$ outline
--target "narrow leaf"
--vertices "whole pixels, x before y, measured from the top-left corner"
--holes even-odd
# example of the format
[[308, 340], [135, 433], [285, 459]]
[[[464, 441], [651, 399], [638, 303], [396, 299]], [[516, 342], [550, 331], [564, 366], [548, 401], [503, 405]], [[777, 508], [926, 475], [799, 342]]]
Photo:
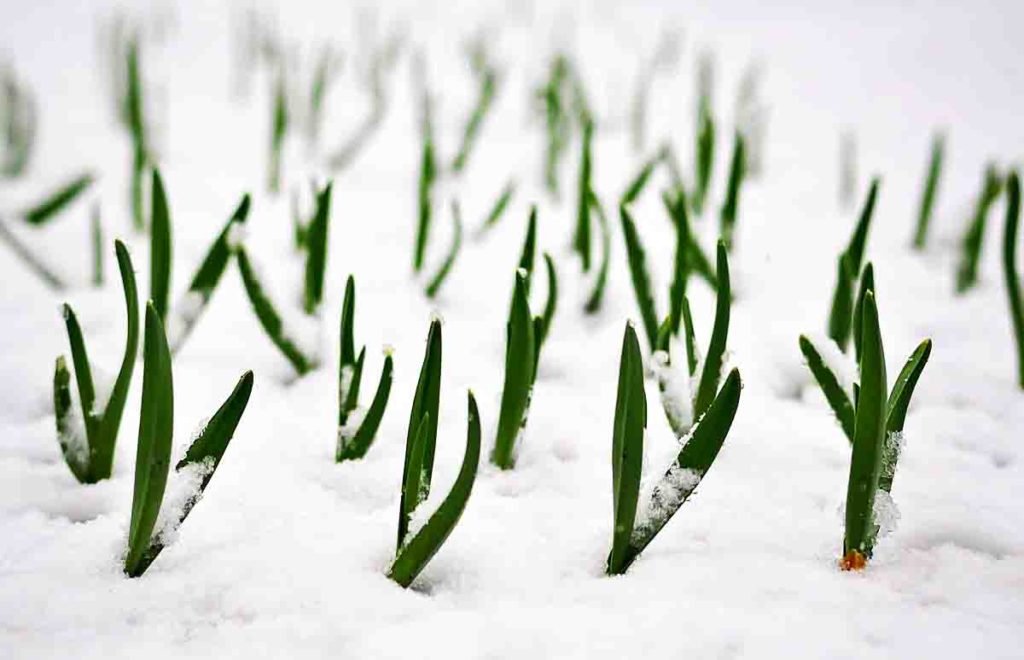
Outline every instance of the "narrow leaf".
[[495, 444], [490, 461], [500, 468], [506, 470], [514, 467], [516, 442], [525, 425], [535, 369], [535, 347], [538, 340], [534, 335], [534, 326], [527, 297], [527, 276], [521, 269], [516, 274], [512, 306], [507, 326], [507, 342], [505, 356], [505, 375]]
[[629, 267], [634, 290], [649, 347], [653, 350], [656, 343], [658, 321], [647, 268], [645, 252], [636, 229], [634, 220], [625, 206], [620, 206], [620, 215], [623, 232], [626, 244]]
[[825, 361], [818, 350], [807, 337], [801, 335], [799, 339], [800, 348], [807, 362], [809, 368], [848, 439], [852, 444], [854, 438], [855, 413], [854, 406], [846, 392], [841, 386], [838, 378]]

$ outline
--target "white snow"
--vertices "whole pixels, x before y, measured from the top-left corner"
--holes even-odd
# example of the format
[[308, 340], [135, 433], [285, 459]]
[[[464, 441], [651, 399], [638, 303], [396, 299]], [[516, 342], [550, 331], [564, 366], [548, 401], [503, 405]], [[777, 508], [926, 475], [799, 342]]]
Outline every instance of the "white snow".
[[181, 517], [196, 504], [202, 495], [200, 488], [204, 479], [212, 473], [216, 464], [211, 456], [201, 461], [187, 464], [179, 470], [172, 470], [169, 476], [163, 500], [154, 529], [153, 537], [166, 547], [176, 542]]
[[664, 523], [699, 484], [702, 478], [701, 472], [691, 469], [683, 468], [674, 462], [667, 471], [654, 485], [649, 492], [642, 491], [632, 538], [635, 543], [648, 536], [651, 531]]
[[[159, 87], [146, 104], [160, 113], [159, 156], [174, 219], [174, 282], [179, 292], [244, 192], [253, 194], [246, 245], [281, 307], [296, 308], [302, 269], [293, 247], [289, 191], [329, 174], [309, 155], [301, 129], [286, 144], [281, 195], [265, 191], [271, 82], [266, 66], [251, 72], [248, 98], [232, 95], [237, 26], [254, 6], [267, 30], [286, 39], [289, 59], [306, 66], [329, 39], [344, 51], [345, 68], [326, 100], [320, 155], [328, 156], [355, 130], [371, 104], [362, 81], [369, 51], [395, 34], [403, 43], [394, 73], [383, 80], [388, 112], [352, 167], [335, 175], [324, 304], [311, 336], [323, 335], [323, 366], [301, 378], [281, 379], [290, 367], [260, 329], [233, 264], [173, 369], [176, 429], [214, 412], [247, 368], [256, 376], [251, 399], [223, 462], [176, 539], [140, 580], [127, 579], [118, 564], [130, 518], [142, 374], [141, 349], [122, 420], [111, 480], [92, 486], [78, 485], [61, 459], [52, 412], [53, 359], [68, 351], [59, 302], [75, 307], [94, 363], [116, 369], [124, 348], [124, 302], [110, 244], [104, 287], [90, 288], [89, 203], [22, 237], [73, 285], [58, 295], [46, 289], [0, 244], [0, 656], [18, 658], [594, 658], [1017, 658], [1024, 647], [1024, 394], [1016, 387], [1000, 253], [1004, 201], [991, 210], [977, 290], [952, 295], [959, 238], [988, 159], [1006, 167], [1021, 159], [1024, 44], [1012, 28], [1024, 23], [1024, 4], [1006, 1], [920, 3], [808, 2], [434, 2], [328, 3], [98, 2], [0, 2], [0, 44], [21, 79], [32, 85], [40, 112], [38, 149], [25, 180], [3, 181], [0, 214], [5, 217], [78, 170], [92, 170], [108, 238], [123, 236], [131, 249], [141, 304], [149, 293], [148, 235], [133, 230], [127, 206], [131, 153], [102, 69], [96, 21], [157, 8], [176, 20], [142, 25], [145, 77]], [[762, 69], [757, 98], [767, 111], [760, 178], [744, 186], [730, 265], [735, 287], [728, 347], [745, 385], [732, 431], [697, 491], [622, 578], [602, 575], [612, 536], [611, 442], [617, 372], [625, 318], [639, 319], [614, 202], [646, 156], [630, 149], [628, 114], [637, 73], [665, 28], [684, 33], [678, 65], [658, 77], [648, 100], [648, 146], [671, 140], [687, 181], [691, 176], [698, 53], [713, 53], [717, 135], [713, 190], [706, 213], [692, 224], [704, 247], [714, 246], [742, 76], [754, 62]], [[907, 445], [894, 484], [900, 527], [880, 541], [865, 572], [841, 573], [842, 521], [832, 514], [846, 493], [850, 446], [823, 403], [795, 395], [792, 372], [811, 390], [796, 338], [826, 328], [838, 254], [848, 241], [870, 175], [884, 177], [865, 257], [874, 263], [890, 384], [919, 340], [930, 335], [935, 345], [906, 419]], [[447, 495], [466, 450], [466, 390], [477, 396], [484, 443], [477, 482], [460, 523], [409, 591], [389, 582], [409, 412], [433, 308], [446, 318], [434, 495]], [[584, 315], [590, 282], [571, 253], [579, 141], [572, 135], [560, 175], [560, 201], [548, 197], [540, 180], [544, 130], [534, 94], [558, 51], [577, 61], [596, 119], [593, 184], [611, 221], [611, 258], [603, 308]], [[537, 246], [559, 262], [559, 308], [547, 338], [517, 467], [507, 472], [489, 466], [502, 384], [508, 303], [531, 203], [538, 204]], [[435, 100], [435, 136], [441, 176], [475, 228], [510, 177], [519, 185], [504, 217], [480, 242], [466, 243], [440, 301], [427, 301], [411, 268], [420, 149], [413, 58], [420, 51]], [[357, 333], [369, 347], [389, 341], [396, 347], [392, 395], [368, 460], [337, 465], [337, 333], [346, 277], [357, 280]], [[669, 178], [659, 169], [632, 210], [645, 247], [658, 313], [666, 313], [676, 237], [658, 198]], [[501, 69], [501, 85], [466, 171], [457, 179], [447, 173], [477, 91], [462, 48], [479, 34]], [[928, 248], [922, 255], [908, 250], [933, 129], [947, 130], [947, 156]], [[679, 453], [648, 381], [647, 493]], [[857, 136], [857, 199], [849, 210], [838, 205], [840, 134]], [[714, 291], [695, 278], [687, 288], [701, 347], [706, 349], [714, 318]], [[449, 221], [439, 197], [434, 223]], [[446, 248], [442, 229], [428, 254]]]
[[679, 428], [688, 428], [692, 423], [693, 408], [691, 404], [690, 379], [685, 366], [673, 366], [670, 362], [669, 354], [663, 351], [657, 351], [652, 355], [651, 364], [651, 369], [658, 384], [661, 403], [667, 414], [673, 421], [673, 425]]
[[248, 227], [243, 223], [233, 222], [227, 231], [226, 242], [230, 251], [237, 251], [239, 247], [244, 247], [248, 236]]
[[339, 445], [343, 447], [354, 438], [366, 415], [368, 409], [362, 406], [358, 406], [350, 412], [346, 420], [346, 423], [338, 428], [338, 435]]

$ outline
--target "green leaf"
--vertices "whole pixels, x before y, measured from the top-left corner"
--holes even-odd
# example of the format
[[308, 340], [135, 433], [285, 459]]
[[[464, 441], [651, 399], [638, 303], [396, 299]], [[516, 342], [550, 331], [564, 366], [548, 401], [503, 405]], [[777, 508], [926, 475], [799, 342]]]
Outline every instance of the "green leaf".
[[535, 347], [537, 342], [527, 296], [527, 276], [522, 269], [516, 273], [513, 301], [507, 326], [507, 342], [505, 356], [505, 375], [495, 444], [490, 461], [503, 470], [511, 469], [515, 463], [516, 440], [525, 426], [535, 371]]
[[[147, 159], [148, 149], [148, 143], [144, 110], [143, 87], [137, 39], [132, 38], [127, 45], [126, 53], [126, 83], [125, 112], [132, 139], [134, 151], [134, 160], [137, 164], [140, 171]], [[138, 223], [136, 228], [142, 229], [141, 214], [136, 217]]]
[[688, 298], [684, 295], [682, 311], [683, 319], [683, 324], [688, 371], [690, 378], [694, 377], [696, 373], [696, 369], [699, 361], [698, 350], [696, 343], [694, 326]]
[[874, 533], [873, 506], [878, 486], [885, 435], [886, 394], [887, 390], [885, 361], [874, 294], [869, 292], [865, 295], [863, 315], [863, 345], [860, 363], [860, 391], [857, 402], [853, 448], [846, 501], [844, 555], [849, 556], [854, 552], [865, 558], [870, 558], [873, 549]]
[[452, 165], [453, 172], [458, 173], [463, 171], [468, 161], [472, 148], [476, 144], [480, 129], [486, 116], [492, 105], [496, 91], [498, 79], [496, 70], [488, 67], [481, 72], [478, 97], [464, 128], [461, 144]]
[[370, 407], [354, 435], [349, 438], [344, 437], [339, 428], [339, 440], [336, 455], [337, 462], [362, 458], [367, 452], [373, 442], [387, 405], [392, 383], [393, 362], [391, 354], [387, 353], [378, 387]]
[[715, 140], [715, 124], [711, 114], [710, 103], [705, 99], [701, 100], [696, 140], [696, 150], [695, 165], [696, 179], [694, 191], [690, 200], [693, 205], [693, 209], [698, 215], [702, 213], [707, 194], [710, 187], [713, 168]]
[[527, 294], [529, 293], [531, 280], [534, 268], [536, 248], [536, 240], [537, 210], [536, 205], [532, 205], [529, 216], [527, 230], [518, 266], [518, 268], [525, 271], [527, 275]]
[[620, 205], [627, 206], [633, 203], [643, 193], [656, 166], [664, 160], [664, 151], [660, 150], [647, 160], [643, 164], [623, 193], [620, 199]]
[[961, 253], [956, 276], [956, 293], [964, 293], [978, 282], [978, 267], [988, 214], [1000, 191], [1001, 185], [1000, 176], [994, 165], [990, 164], [986, 167], [982, 189], [977, 200], [973, 217], [961, 241]]
[[614, 525], [612, 546], [607, 562], [606, 572], [610, 575], [623, 574], [629, 566], [630, 542], [633, 531], [639, 494], [642, 468], [644, 435], [647, 421], [647, 407], [644, 389], [642, 359], [635, 331], [631, 323], [627, 322], [623, 340], [620, 362], [613, 431], [612, 453]]
[[823, 359], [819, 351], [807, 337], [800, 335], [799, 344], [808, 366], [848, 439], [852, 443], [854, 439], [854, 433], [855, 413], [854, 406], [845, 390], [841, 386], [838, 378]]
[[247, 250], [240, 245], [236, 250], [236, 257], [244, 287], [254, 311], [264, 330], [270, 339], [297, 371], [298, 375], [303, 375], [313, 369], [315, 365], [314, 360], [305, 354], [292, 338], [288, 335], [281, 318], [273, 303], [265, 292], [250, 261]]
[[900, 452], [899, 438], [893, 436], [901, 436], [908, 408], [916, 385], [930, 356], [932, 343], [930, 339], [923, 340], [909, 358], [898, 376], [887, 401], [886, 424], [886, 433], [878, 488], [890, 493]]
[[281, 179], [281, 171], [282, 151], [289, 124], [289, 117], [283, 68], [279, 71], [275, 87], [273, 101], [273, 117], [271, 131], [269, 168], [268, 173], [268, 190], [275, 194], [280, 191]]
[[541, 326], [542, 330], [541, 334], [535, 338], [539, 350], [540, 345], [546, 340], [554, 316], [557, 309], [558, 293], [558, 288], [557, 273], [553, 259], [548, 252], [544, 252], [543, 257], [545, 261], [547, 276], [547, 298], [544, 307]]
[[497, 225], [502, 218], [517, 189], [517, 185], [515, 179], [510, 179], [505, 185], [489, 211], [484, 221], [476, 232], [477, 237], [483, 236], [484, 234]]
[[1008, 177], [1007, 190], [1008, 198], [1003, 240], [1003, 268], [1010, 309], [1011, 322], [1013, 326], [1017, 352], [1018, 374], [1019, 387], [1024, 390], [1024, 304], [1021, 292], [1021, 279], [1017, 269], [1017, 251], [1020, 208], [1020, 183], [1018, 173], [1013, 170]]
[[941, 133], [935, 133], [932, 138], [930, 158], [918, 212], [917, 224], [913, 241], [913, 247], [918, 250], [922, 250], [926, 244], [928, 231], [942, 170], [945, 146], [945, 136]]
[[329, 222], [333, 182], [328, 182], [323, 190], [317, 195], [316, 208], [314, 216], [307, 230], [305, 243], [307, 251], [304, 285], [304, 309], [307, 314], [313, 314], [319, 307], [322, 301], [324, 279], [326, 267], [328, 226]]
[[869, 188], [869, 192], [853, 234], [845, 252], [849, 255], [851, 270], [855, 277], [861, 269], [870, 225], [874, 210], [881, 181], [879, 177], [874, 177]]
[[868, 262], [865, 266], [861, 275], [859, 291], [852, 313], [853, 333], [855, 351], [854, 355], [859, 363], [862, 340], [862, 327], [863, 301], [867, 292], [875, 293], [875, 287], [872, 263]]
[[450, 248], [443, 262], [426, 287], [425, 291], [427, 298], [435, 298], [455, 263], [460, 251], [462, 243], [462, 224], [460, 208], [457, 201], [453, 199], [451, 208], [453, 224], [453, 236]]
[[853, 300], [853, 291], [855, 275], [853, 269], [851, 258], [848, 253], [844, 251], [840, 256], [838, 264], [837, 283], [833, 295], [829, 317], [828, 330], [828, 335], [844, 353], [847, 349], [851, 330], [854, 301]]
[[365, 360], [366, 349], [363, 346], [351, 371], [350, 381], [346, 389], [343, 391], [339, 388], [339, 426], [344, 426], [347, 422], [349, 414], [357, 408], [358, 404], [358, 400], [362, 374]]
[[592, 174], [592, 149], [593, 127], [592, 122], [587, 121], [583, 126], [581, 145], [580, 167], [577, 191], [577, 215], [573, 241], [573, 250], [580, 256], [583, 272], [589, 272], [591, 263], [591, 226], [590, 222], [592, 186], [591, 182]]
[[424, 137], [422, 152], [421, 167], [418, 188], [418, 208], [419, 212], [414, 255], [414, 271], [419, 272], [422, 268], [429, 236], [430, 224], [432, 213], [432, 189], [436, 177], [433, 147], [429, 134]]
[[610, 261], [611, 243], [611, 233], [608, 220], [600, 201], [592, 191], [589, 196], [590, 203], [597, 216], [602, 236], [602, 252], [601, 263], [590, 294], [584, 308], [585, 312], [589, 314], [595, 313], [600, 309], [607, 280]]
[[717, 393], [723, 365], [729, 326], [731, 302], [731, 292], [727, 250], [724, 242], [720, 240], [718, 244], [717, 259], [717, 279], [719, 283], [716, 298], [716, 313], [709, 347], [705, 358], [694, 404], [694, 420], [699, 420], [711, 405]]
[[83, 335], [75, 314], [70, 306], [65, 303], [62, 309], [69, 341], [81, 408], [83, 413], [86, 436], [92, 438], [95, 432], [96, 412], [102, 417], [102, 411], [94, 411], [95, 397], [95, 389], [89, 360]]
[[167, 481], [173, 432], [173, 392], [170, 355], [159, 316], [153, 302], [148, 302], [146, 310], [142, 398], [131, 517], [124, 571], [130, 577], [139, 577], [146, 568], [144, 559], [157, 520]]
[[171, 222], [165, 190], [159, 170], [154, 168], [152, 175], [151, 226], [150, 285], [150, 298], [163, 323], [166, 318], [170, 285], [172, 254]]
[[81, 446], [85, 444], [86, 439], [77, 436], [85, 430], [77, 428], [70, 389], [70, 377], [64, 356], [59, 356], [56, 361], [54, 377], [54, 405], [57, 434], [64, 460], [77, 480], [82, 483], [88, 483], [89, 475], [89, 467], [88, 456], [80, 451]]
[[340, 327], [340, 367], [354, 366], [356, 358], [355, 350], [354, 329], [355, 297], [354, 278], [350, 274], [347, 279], [342, 308]]
[[674, 222], [676, 233], [676, 249], [674, 263], [673, 278], [670, 290], [670, 318], [669, 326], [672, 334], [678, 334], [682, 317], [683, 300], [686, 295], [687, 281], [689, 273], [689, 245], [692, 239], [687, 209], [687, 204], [685, 193], [680, 188], [674, 200], [665, 192], [662, 197], [665, 206]]
[[462, 465], [451, 490], [423, 527], [404, 545], [400, 544], [397, 555], [388, 572], [388, 577], [403, 587], [408, 587], [440, 548], [458, 523], [470, 496], [478, 469], [481, 446], [481, 435], [478, 409], [473, 394], [468, 392], [468, 425], [467, 444]]
[[732, 247], [739, 201], [739, 193], [746, 169], [745, 143], [742, 134], [737, 131], [734, 138], [734, 148], [730, 166], [726, 197], [720, 212], [720, 220], [721, 234], [728, 249]]
[[646, 256], [635, 226], [633, 218], [625, 206], [620, 206], [620, 215], [623, 232], [626, 244], [629, 267], [634, 290], [649, 347], [653, 350], [656, 342], [658, 324], [654, 301], [651, 291], [650, 281], [646, 265]]
[[76, 177], [69, 182], [64, 184], [55, 191], [28, 209], [24, 211], [23, 216], [26, 222], [32, 225], [39, 226], [44, 224], [55, 217], [91, 186], [95, 177], [90, 173], [85, 173]]
[[[407, 534], [410, 517], [418, 502], [414, 499], [407, 499], [406, 492], [410, 490], [407, 486], [411, 483], [417, 486], [410, 491], [421, 494], [421, 499], [425, 499], [429, 493], [437, 431], [442, 355], [442, 337], [440, 320], [436, 319], [431, 322], [426, 349], [413, 401], [408, 428], [403, 472], [397, 547], [401, 549]], [[421, 425], [425, 425], [423, 429], [423, 437], [419, 439]], [[413, 469], [414, 458], [420, 469]]]
[[695, 425], [675, 461], [653, 490], [645, 518], [640, 521], [630, 540], [624, 559], [623, 572], [629, 567], [693, 493], [714, 462], [729, 432], [739, 405], [742, 384], [739, 370], [733, 369], [705, 415]]

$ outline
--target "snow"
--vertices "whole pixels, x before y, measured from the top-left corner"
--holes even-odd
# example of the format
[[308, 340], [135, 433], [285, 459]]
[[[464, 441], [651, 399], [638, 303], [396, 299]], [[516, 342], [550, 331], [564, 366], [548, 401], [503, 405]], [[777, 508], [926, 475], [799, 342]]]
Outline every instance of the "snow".
[[[748, 0], [684, 3], [380, 3], [358, 17], [349, 4], [295, 0], [264, 12], [304, 62], [330, 37], [357, 63], [357, 48], [401, 31], [405, 42], [394, 73], [385, 81], [390, 107], [353, 167], [336, 176], [323, 311], [310, 325], [324, 337], [322, 367], [299, 379], [261, 331], [233, 264], [173, 367], [176, 429], [215, 412], [246, 368], [256, 374], [252, 398], [224, 459], [174, 542], [139, 580], [126, 579], [119, 564], [130, 514], [142, 373], [137, 362], [118, 439], [112, 480], [91, 486], [77, 484], [60, 457], [52, 410], [53, 360], [68, 349], [58, 302], [75, 307], [94, 363], [116, 369], [124, 348], [124, 302], [110, 249], [103, 289], [88, 287], [90, 202], [101, 202], [105, 229], [129, 242], [142, 300], [148, 295], [148, 237], [132, 230], [126, 204], [131, 155], [98, 62], [97, 19], [110, 17], [115, 3], [0, 3], [0, 33], [5, 53], [40, 101], [39, 147], [26, 180], [2, 183], [0, 216], [82, 167], [101, 175], [89, 198], [24, 239], [76, 286], [53, 295], [6, 253], [0, 264], [0, 655], [19, 658], [430, 657], [452, 658], [1016, 658], [1024, 644], [1024, 494], [1023, 395], [1016, 387], [999, 249], [1003, 201], [992, 210], [977, 290], [953, 297], [957, 242], [988, 158], [1007, 166], [1021, 157], [1022, 46], [1011, 28], [1024, 20], [1021, 3], [755, 3]], [[685, 176], [691, 171], [696, 55], [714, 53], [719, 144], [711, 203], [693, 226], [704, 246], [713, 246], [739, 80], [752, 61], [763, 64], [758, 99], [768, 110], [761, 178], [744, 187], [730, 265], [735, 288], [728, 348], [745, 384], [733, 429], [697, 491], [623, 577], [603, 576], [612, 530], [610, 443], [623, 325], [638, 314], [613, 203], [644, 157], [629, 149], [628, 114], [635, 75], [659, 39], [652, 29], [676, 25], [684, 32], [678, 68], [658, 77], [648, 101], [648, 145], [673, 140]], [[317, 175], [299, 138], [286, 148], [282, 195], [264, 192], [270, 80], [255, 71], [248, 98], [233, 99], [229, 20], [249, 7], [196, 1], [155, 5], [177, 16], [161, 43], [147, 45], [147, 80], [160, 81], [161, 163], [174, 218], [174, 281], [179, 292], [244, 191], [253, 194], [246, 242], [278, 304], [295, 307], [298, 287], [288, 193]], [[885, 177], [865, 257], [873, 261], [890, 384], [918, 342], [929, 335], [935, 344], [906, 419], [907, 436], [892, 494], [900, 511], [899, 528], [880, 540], [865, 572], [841, 573], [842, 521], [832, 514], [845, 497], [850, 448], [829, 410], [804, 366], [796, 338], [825, 328], [838, 254], [848, 240], [857, 209], [838, 207], [839, 137], [846, 130], [858, 139], [857, 197], [875, 172]], [[448, 165], [476, 90], [463, 58], [464, 39], [480, 33], [503, 68], [502, 85], [465, 174], [450, 183], [470, 227], [478, 226], [508, 178], [520, 185], [500, 225], [464, 249], [439, 301], [427, 301], [411, 272], [419, 143], [410, 59], [422, 50], [434, 94], [438, 162]], [[433, 492], [443, 498], [460, 468], [466, 440], [466, 391], [472, 387], [479, 405], [484, 444], [477, 482], [460, 523], [409, 591], [384, 576], [394, 556], [399, 490], [410, 406], [433, 308], [444, 314], [444, 358]], [[538, 180], [544, 142], [532, 95], [557, 50], [577, 55], [600, 123], [594, 140], [594, 185], [609, 215], [612, 243], [605, 304], [597, 315], [582, 313], [590, 281], [567, 250], [575, 220], [576, 139], [567, 148], [560, 204], [548, 198]], [[545, 345], [515, 470], [501, 472], [488, 463], [501, 395], [508, 303], [531, 202], [538, 203], [538, 247], [558, 260], [560, 304]], [[338, 319], [347, 275], [356, 277], [359, 341], [396, 347], [393, 389], [376, 441], [364, 460], [336, 464]], [[660, 313], [666, 313], [675, 239], [658, 197], [667, 179], [659, 170], [634, 208]], [[948, 130], [947, 160], [928, 249], [923, 255], [907, 250], [933, 128]], [[370, 104], [351, 67], [342, 73], [325, 106], [322, 153], [330, 153], [355, 129]], [[650, 379], [646, 482], [657, 483], [678, 451]], [[687, 289], [702, 349], [713, 327], [714, 294], [697, 279]], [[366, 374], [379, 374], [381, 357], [367, 353]], [[120, 3], [137, 12], [153, 3]]]
[[642, 493], [635, 524], [631, 539], [633, 543], [639, 543], [660, 526], [679, 508], [681, 504], [696, 488], [703, 477], [699, 471], [681, 467], [674, 462], [663, 476], [648, 493]]
[[362, 406], [358, 406], [349, 413], [344, 425], [340, 426], [338, 430], [339, 447], [343, 447], [349, 443], [355, 436], [364, 419], [368, 409]]
[[169, 476], [163, 500], [154, 529], [153, 538], [161, 543], [165, 548], [176, 542], [179, 526], [183, 518], [198, 501], [202, 494], [201, 489], [203, 482], [214, 470], [216, 461], [211, 457], [207, 457], [203, 461], [188, 463], [179, 470], [173, 471]]
[[677, 420], [674, 424], [678, 424], [678, 428], [688, 428], [692, 423], [693, 412], [691, 403], [690, 384], [690, 379], [685, 366], [677, 365], [673, 367], [668, 353], [663, 351], [657, 351], [652, 355], [651, 364], [652, 371], [659, 387], [659, 393], [661, 404], [670, 419]]

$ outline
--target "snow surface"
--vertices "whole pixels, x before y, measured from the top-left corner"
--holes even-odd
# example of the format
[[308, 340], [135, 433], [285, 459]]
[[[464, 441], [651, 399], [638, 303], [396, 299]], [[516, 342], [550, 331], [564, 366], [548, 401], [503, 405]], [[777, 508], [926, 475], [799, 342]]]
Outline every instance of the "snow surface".
[[[8, 256], [0, 266], [0, 656], [22, 658], [252, 657], [433, 658], [910, 658], [1018, 658], [1024, 643], [1024, 394], [1015, 387], [1011, 333], [997, 255], [1003, 200], [992, 211], [978, 289], [958, 299], [952, 295], [956, 244], [988, 158], [1015, 163], [1024, 140], [1023, 6], [1018, 2], [760, 3], [749, 1], [552, 3], [396, 2], [376, 7], [295, 0], [267, 10], [302, 61], [314, 60], [310, 39], [336, 38], [347, 57], [325, 110], [324, 145], [333, 150], [369, 108], [360, 73], [365, 45], [397, 24], [423, 52], [435, 102], [437, 152], [449, 163], [475, 92], [461, 48], [481, 28], [506, 75], [463, 179], [443, 186], [458, 195], [469, 226], [477, 226], [511, 174], [520, 185], [504, 219], [483, 241], [467, 243], [438, 301], [426, 301], [410, 270], [419, 163], [418, 114], [409, 46], [388, 82], [390, 107], [367, 150], [335, 182], [322, 333], [335, 338], [346, 275], [357, 276], [357, 334], [367, 346], [394, 345], [395, 385], [376, 442], [364, 460], [336, 465], [337, 345], [324, 339], [323, 367], [299, 379], [257, 325], [233, 265], [174, 363], [176, 425], [182, 429], [213, 413], [246, 368], [256, 372], [252, 399], [223, 462], [171, 547], [137, 581], [124, 578], [120, 564], [130, 512], [142, 362], [134, 373], [111, 480], [90, 487], [77, 484], [60, 458], [52, 411], [52, 360], [68, 348], [57, 304], [66, 299], [80, 317], [92, 360], [116, 370], [124, 342], [123, 300], [111, 249], [103, 289], [90, 289], [88, 202], [41, 229], [18, 228], [19, 234], [78, 287], [54, 296]], [[738, 82], [753, 61], [764, 71], [759, 100], [768, 109], [762, 177], [744, 188], [731, 267], [736, 287], [728, 349], [746, 385], [731, 434], [699, 488], [624, 577], [603, 577], [612, 528], [610, 445], [623, 320], [638, 317], [613, 201], [662, 138], [674, 141], [685, 176], [691, 171], [697, 59], [703, 51], [715, 54], [714, 100], [720, 131], [709, 217], [693, 223], [709, 247], [724, 185]], [[245, 190], [254, 195], [247, 244], [276, 291], [293, 259], [288, 191], [317, 177], [303, 139], [291, 140], [284, 161], [285, 193], [270, 199], [263, 190], [271, 108], [267, 75], [240, 76], [228, 22], [246, 5], [197, 1], [130, 3], [174, 21], [146, 29], [155, 134], [174, 221], [176, 297]], [[866, 255], [873, 260], [890, 380], [921, 338], [931, 336], [935, 347], [906, 420], [908, 437], [892, 492], [901, 514], [899, 529], [882, 539], [864, 573], [839, 572], [843, 524], [833, 515], [845, 496], [850, 448], [802, 363], [796, 337], [825, 328], [838, 252], [848, 240], [856, 209], [839, 209], [839, 135], [857, 135], [859, 197], [873, 172], [885, 176]], [[445, 315], [441, 412], [433, 489], [442, 497], [458, 472], [465, 445], [467, 387], [478, 395], [486, 445], [493, 441], [502, 381], [507, 305], [530, 202], [539, 203], [538, 245], [559, 260], [560, 305], [541, 358], [529, 422], [513, 472], [482, 467], [461, 523], [409, 591], [384, 577], [393, 552], [408, 413], [432, 310]], [[40, 99], [40, 140], [27, 178], [1, 184], [4, 215], [80, 169], [95, 168], [107, 237], [128, 240], [143, 296], [148, 289], [148, 241], [132, 231], [126, 208], [131, 147], [114, 117], [97, 25], [113, 4], [44, 0], [0, 3], [0, 44]], [[551, 54], [561, 47], [577, 56], [602, 125], [594, 140], [594, 177], [614, 231], [606, 305], [596, 317], [580, 313], [590, 284], [566, 249], [573, 228], [577, 143], [569, 145], [560, 204], [546, 198], [539, 183], [543, 131], [530, 106]], [[678, 68], [659, 75], [650, 96], [647, 152], [631, 151], [628, 119], [636, 71], [655, 49], [658, 29], [676, 26], [684, 36]], [[634, 210], [662, 314], [666, 308], [675, 237], [657, 198], [666, 176], [660, 171]], [[948, 129], [947, 161], [928, 252], [915, 256], [908, 249], [931, 131]], [[678, 450], [650, 381], [646, 471], [657, 480]], [[689, 291], [700, 345], [706, 346], [715, 311], [712, 292], [695, 280]], [[446, 199], [440, 198], [429, 260], [447, 247]], [[371, 349], [365, 372], [381, 369]]]

